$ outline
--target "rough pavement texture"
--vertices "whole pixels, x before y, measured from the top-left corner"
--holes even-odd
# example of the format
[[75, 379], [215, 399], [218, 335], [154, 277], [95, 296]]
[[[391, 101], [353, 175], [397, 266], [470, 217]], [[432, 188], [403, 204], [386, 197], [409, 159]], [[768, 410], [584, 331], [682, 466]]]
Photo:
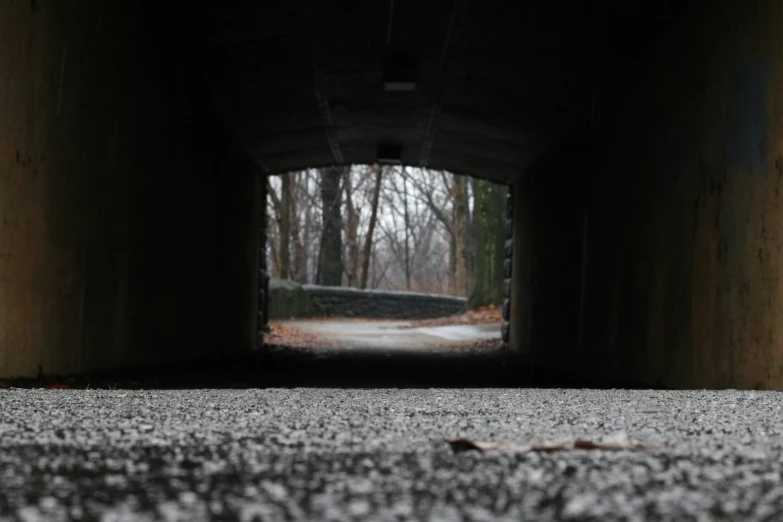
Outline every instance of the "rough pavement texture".
[[[437, 389], [362, 390], [310, 389], [151, 391], [99, 390], [79, 391], [0, 389], [0, 520], [318, 520], [783, 520], [783, 396], [774, 392], [713, 392]], [[456, 454], [446, 445], [432, 440], [441, 437], [471, 437], [524, 442], [603, 438], [622, 431], [633, 441], [657, 447], [642, 451], [586, 451], [516, 454], [466, 452]]]

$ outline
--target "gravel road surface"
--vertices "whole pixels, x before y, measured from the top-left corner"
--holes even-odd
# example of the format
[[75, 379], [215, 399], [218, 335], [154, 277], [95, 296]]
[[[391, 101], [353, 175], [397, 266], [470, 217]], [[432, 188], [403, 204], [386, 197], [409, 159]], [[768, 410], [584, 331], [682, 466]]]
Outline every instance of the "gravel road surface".
[[[465, 389], [299, 389], [151, 391], [101, 390], [0, 390], [0, 521], [122, 520], [232, 520], [255, 521], [298, 520], [602, 520], [783, 520], [783, 395], [775, 392], [713, 392]], [[441, 437], [465, 437], [523, 443], [605, 439], [619, 433], [646, 447], [638, 450], [537, 452], [533, 453], [454, 451]]]

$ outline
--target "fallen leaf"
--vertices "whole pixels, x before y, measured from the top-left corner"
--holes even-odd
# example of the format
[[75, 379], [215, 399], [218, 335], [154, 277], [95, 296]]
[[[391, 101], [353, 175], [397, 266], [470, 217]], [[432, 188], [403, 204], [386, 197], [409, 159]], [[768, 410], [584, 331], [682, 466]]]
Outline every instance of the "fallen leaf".
[[476, 441], [468, 439], [444, 439], [444, 442], [448, 443], [454, 451], [456, 453], [473, 450], [483, 451], [487, 449], [487, 443], [480, 441]]
[[339, 348], [341, 343], [334, 341], [327, 341], [315, 335], [306, 333], [296, 329], [285, 326], [276, 321], [271, 321], [270, 326], [271, 332], [264, 335], [264, 340], [267, 345], [280, 346], [288, 348], [306, 349]]
[[596, 450], [613, 451], [650, 449], [645, 445], [630, 443], [624, 434], [619, 434], [602, 442], [596, 442], [583, 439], [577, 439], [572, 442], [562, 443], [522, 444], [509, 441], [486, 441], [463, 438], [451, 439], [441, 439], [450, 446], [455, 453], [459, 453], [467, 451], [477, 451], [481, 452], [494, 451], [513, 453], [546, 452], [586, 450]]
[[60, 390], [66, 389], [70, 389], [70, 386], [63, 384], [52, 384], [47, 386], [46, 385], [45, 389], [62, 389]]
[[412, 321], [407, 325], [401, 328], [408, 328], [461, 325], [475, 325], [501, 323], [502, 319], [502, 310], [496, 308], [492, 305], [468, 311], [460, 315], [456, 315], [437, 318]]

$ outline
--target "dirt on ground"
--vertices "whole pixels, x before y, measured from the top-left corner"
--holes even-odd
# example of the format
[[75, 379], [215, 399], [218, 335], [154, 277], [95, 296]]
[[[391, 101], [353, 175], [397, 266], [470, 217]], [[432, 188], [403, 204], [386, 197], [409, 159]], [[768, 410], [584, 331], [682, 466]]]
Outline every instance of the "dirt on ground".
[[[270, 323], [271, 333], [265, 334], [264, 339], [267, 349], [276, 352], [290, 350], [297, 352], [312, 353], [333, 350], [340, 350], [345, 348], [345, 343], [338, 340], [328, 340], [293, 329]], [[502, 350], [503, 346], [502, 339], [498, 338], [469, 341], [462, 341], [450, 343], [444, 343], [440, 346], [434, 345], [427, 348], [427, 352], [476, 353], [485, 353]]]
[[269, 324], [271, 332], [264, 335], [264, 341], [267, 345], [291, 348], [307, 349], [314, 348], [339, 348], [342, 343], [336, 343], [302, 331], [284, 326], [281, 322], [271, 320]]
[[492, 305], [487, 306], [468, 311], [463, 314], [430, 319], [419, 320], [411, 321], [410, 325], [404, 328], [411, 328], [441, 326], [466, 325], [475, 325], [499, 323], [502, 321], [502, 310]]
[[[307, 350], [312, 349], [330, 349], [343, 347], [344, 343], [337, 341], [323, 338], [287, 326], [285, 321], [269, 321], [271, 332], [264, 335], [264, 341], [267, 345], [277, 348], [290, 348]], [[402, 329], [426, 327], [492, 324], [502, 322], [501, 309], [491, 305], [468, 311], [463, 314], [430, 319], [410, 321], [398, 328]], [[459, 342], [449, 346], [449, 351], [488, 351], [502, 349], [502, 341], [498, 339], [488, 339], [470, 342]], [[352, 318], [324, 318], [307, 319], [307, 321], [323, 321], [334, 320], [356, 322], [399, 322], [395, 320]]]

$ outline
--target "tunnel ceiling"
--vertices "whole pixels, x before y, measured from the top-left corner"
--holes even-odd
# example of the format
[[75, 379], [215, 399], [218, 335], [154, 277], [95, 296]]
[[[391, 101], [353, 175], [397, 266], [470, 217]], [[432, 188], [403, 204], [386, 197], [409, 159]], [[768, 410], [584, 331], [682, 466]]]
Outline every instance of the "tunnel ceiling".
[[[237, 3], [209, 9], [209, 66], [216, 105], [264, 171], [271, 173], [332, 164], [376, 162], [380, 143], [400, 143], [403, 164], [427, 166], [505, 182], [515, 180], [552, 142], [576, 136], [590, 124], [598, 53], [602, 42], [601, 24], [587, 2], [468, 0], [368, 0], [364, 2], [284, 0], [269, 0]], [[414, 92], [386, 92], [383, 87], [384, 57], [391, 53], [408, 53], [414, 57], [418, 78]]]

